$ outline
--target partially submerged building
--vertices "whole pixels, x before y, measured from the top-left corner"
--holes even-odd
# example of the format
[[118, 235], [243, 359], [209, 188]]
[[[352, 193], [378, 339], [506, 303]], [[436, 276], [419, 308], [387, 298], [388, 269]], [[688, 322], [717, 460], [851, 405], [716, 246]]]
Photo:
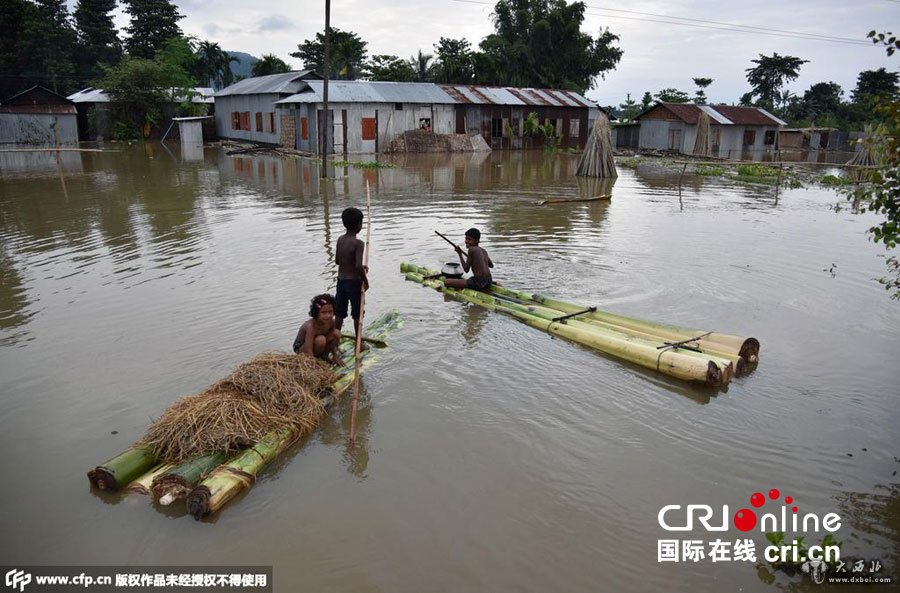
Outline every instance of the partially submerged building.
[[698, 105], [690, 103], [674, 103], [658, 102], [634, 118], [640, 122], [639, 149], [671, 150], [689, 154], [693, 153], [701, 113], [709, 117], [709, 156], [733, 159], [751, 158], [758, 159], [764, 154], [774, 152], [777, 147], [778, 132], [786, 123], [762, 108], [720, 105]]
[[[333, 131], [329, 152], [336, 154], [376, 153], [389, 151], [398, 138], [412, 131], [423, 131], [441, 135], [481, 136], [487, 146], [495, 149], [539, 147], [546, 142], [546, 135], [536, 130], [529, 134], [526, 120], [534, 112], [533, 123], [547, 126], [560, 148], [582, 148], [586, 143], [590, 127], [600, 110], [592, 103], [577, 93], [566, 91], [461, 85], [367, 81], [329, 81], [329, 121]], [[296, 149], [319, 153], [321, 140], [319, 132], [323, 129], [324, 85], [323, 80], [305, 79], [296, 93], [275, 102], [276, 121], [280, 126], [279, 144]]]
[[215, 94], [216, 114], [216, 129], [218, 137], [274, 145], [279, 143], [282, 133], [281, 122], [275, 111], [275, 103], [298, 92], [305, 86], [303, 81], [321, 79], [321, 76], [312, 71], [306, 70], [248, 78], [226, 87]]
[[[77, 110], [79, 135], [83, 139], [98, 140], [111, 137], [110, 105], [112, 101], [108, 94], [101, 88], [88, 87], [66, 97], [75, 104]], [[195, 105], [204, 105], [206, 114], [211, 114], [214, 110], [215, 105], [214, 96], [214, 89], [207, 87], [196, 87], [191, 90], [190, 97], [181, 95], [177, 90], [173, 89], [172, 104], [166, 115], [170, 117], [177, 114], [179, 104], [189, 101]]]
[[40, 86], [35, 86], [0, 103], [0, 144], [65, 145], [77, 144], [79, 140], [76, 107], [72, 101], [50, 90]]

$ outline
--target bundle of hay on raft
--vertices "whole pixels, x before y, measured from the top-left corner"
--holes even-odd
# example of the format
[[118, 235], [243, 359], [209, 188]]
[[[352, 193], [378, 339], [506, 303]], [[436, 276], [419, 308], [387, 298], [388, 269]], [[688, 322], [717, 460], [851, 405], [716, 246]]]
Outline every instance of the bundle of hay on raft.
[[150, 427], [140, 444], [150, 449], [159, 460], [170, 463], [177, 463], [201, 456], [233, 453], [259, 441], [273, 430], [288, 429], [304, 433], [316, 426], [325, 411], [320, 395], [334, 381], [334, 375], [326, 363], [307, 356], [281, 353], [267, 353], [241, 365], [227, 377], [197, 394], [181, 398], [168, 408]]

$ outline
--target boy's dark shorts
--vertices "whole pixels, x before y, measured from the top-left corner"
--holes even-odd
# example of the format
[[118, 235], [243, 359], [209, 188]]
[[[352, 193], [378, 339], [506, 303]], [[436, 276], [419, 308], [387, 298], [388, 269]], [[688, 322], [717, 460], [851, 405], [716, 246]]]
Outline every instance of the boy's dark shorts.
[[348, 308], [348, 304], [352, 305], [352, 316], [354, 320], [358, 320], [360, 312], [360, 305], [362, 286], [362, 279], [342, 279], [338, 278], [337, 283], [335, 302], [335, 316], [342, 319], [347, 318]]
[[490, 276], [484, 277], [471, 276], [467, 281], [467, 287], [471, 289], [480, 290], [487, 290], [492, 283], [492, 279]]

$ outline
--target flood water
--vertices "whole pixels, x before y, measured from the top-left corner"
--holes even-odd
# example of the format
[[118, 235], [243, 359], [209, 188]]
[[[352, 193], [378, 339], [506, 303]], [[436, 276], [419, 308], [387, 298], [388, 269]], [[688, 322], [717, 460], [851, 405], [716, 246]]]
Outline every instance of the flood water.
[[[395, 169], [337, 169], [337, 180], [321, 181], [312, 161], [235, 155], [208, 146], [198, 160], [151, 144], [99, 153], [65, 153], [61, 162], [37, 155], [0, 160], [0, 422], [4, 483], [0, 497], [1, 554], [7, 565], [274, 565], [275, 591], [731, 591], [823, 590], [807, 580], [768, 573], [754, 562], [657, 562], [658, 539], [754, 539], [761, 555], [761, 533], [664, 532], [656, 515], [669, 504], [747, 507], [751, 493], [777, 488], [806, 513], [841, 515], [842, 554], [882, 561], [882, 572], [900, 579], [900, 307], [873, 278], [884, 275], [883, 249], [864, 236], [877, 217], [831, 209], [841, 198], [823, 188], [785, 189], [688, 176], [679, 197], [678, 175], [649, 168], [621, 169], [610, 201], [536, 206], [541, 199], [602, 194], [606, 188], [575, 183], [577, 156], [536, 153], [398, 156]], [[406, 320], [364, 378], [357, 450], [348, 453], [349, 401], [343, 401], [318, 430], [265, 471], [252, 490], [210, 521], [194, 521], [180, 508], [154, 508], [145, 497], [92, 494], [84, 472], [138, 440], [149, 422], [180, 396], [197, 392], [261, 351], [288, 350], [312, 296], [335, 286], [333, 254], [342, 208], [364, 205], [366, 180], [372, 188], [369, 318], [396, 307]], [[460, 303], [403, 279], [398, 267], [404, 260], [434, 267], [456, 258], [434, 229], [459, 240], [470, 225], [480, 228], [500, 282], [620, 313], [690, 327], [756, 337], [762, 344], [759, 367], [718, 392], [673, 380], [544, 334], [509, 318]]]

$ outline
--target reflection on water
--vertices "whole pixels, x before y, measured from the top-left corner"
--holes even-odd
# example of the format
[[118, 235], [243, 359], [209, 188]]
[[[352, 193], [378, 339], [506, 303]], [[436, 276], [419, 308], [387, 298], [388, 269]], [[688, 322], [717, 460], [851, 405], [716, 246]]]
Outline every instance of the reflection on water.
[[[539, 152], [379, 156], [389, 169], [336, 168], [337, 178], [322, 180], [315, 161], [235, 154], [207, 146], [201, 159], [152, 143], [109, 152], [61, 154], [67, 199], [54, 160], [39, 157], [0, 163], [0, 376], [5, 478], [19, 487], [0, 495], [0, 529], [9, 534], [1, 551], [10, 562], [202, 564], [211, 550], [221, 564], [275, 563], [279, 589], [402, 590], [459, 590], [585, 591], [602, 582], [619, 591], [722, 590], [722, 582], [749, 591], [769, 591], [750, 565], [655, 564], [656, 512], [664, 505], [702, 502], [736, 504], [764, 485], [788, 490], [811, 509], [848, 514], [839, 538], [865, 549], [847, 553], [889, 555], [897, 545], [896, 476], [884, 479], [900, 423], [895, 401], [900, 315], [873, 278], [883, 273], [877, 250], [864, 236], [874, 218], [829, 210], [836, 196], [821, 189], [772, 190], [687, 175], [679, 197], [679, 174], [642, 168], [605, 181], [574, 178], [577, 156]], [[334, 242], [342, 232], [341, 210], [365, 204], [367, 181], [372, 199], [371, 292], [367, 300], [369, 318], [396, 307], [406, 319], [361, 385], [356, 449], [348, 451], [350, 399], [344, 399], [317, 429], [262, 475], [253, 490], [208, 523], [196, 524], [175, 508], [160, 516], [143, 499], [112, 497], [108, 506], [87, 493], [84, 471], [129, 445], [176, 397], [197, 392], [258, 352], [288, 349], [311, 296], [334, 287]], [[500, 282], [643, 318], [756, 337], [763, 343], [760, 367], [717, 395], [596, 353], [401, 279], [401, 260], [437, 267], [456, 258], [434, 229], [458, 240], [471, 225], [480, 228]], [[546, 199], [588, 199], [611, 192], [611, 200], [538, 204]]]

